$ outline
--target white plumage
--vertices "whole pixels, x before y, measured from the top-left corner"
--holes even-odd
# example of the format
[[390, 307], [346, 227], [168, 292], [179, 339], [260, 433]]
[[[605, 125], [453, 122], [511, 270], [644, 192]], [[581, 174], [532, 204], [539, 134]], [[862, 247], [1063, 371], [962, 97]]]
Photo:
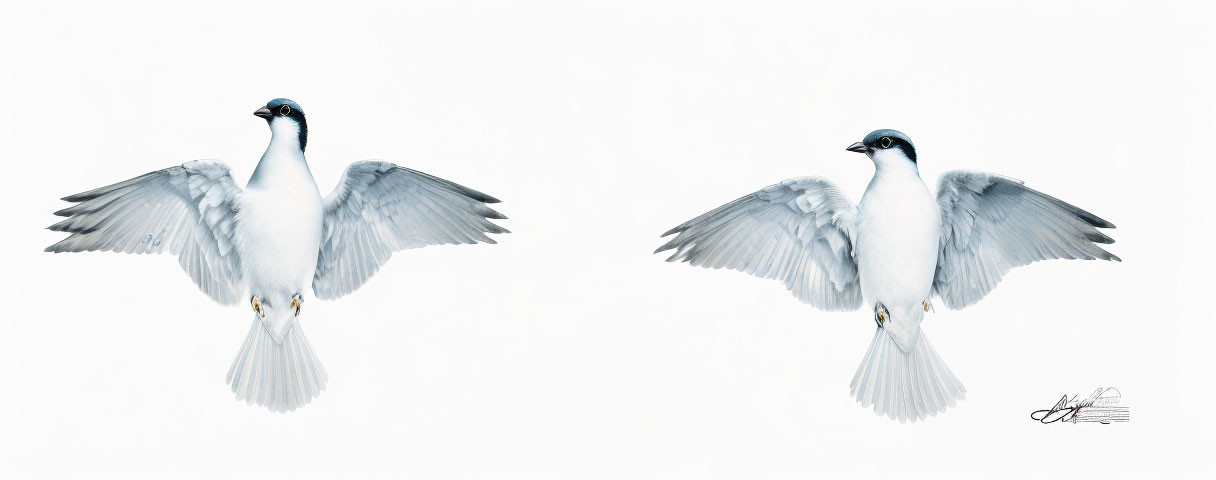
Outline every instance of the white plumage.
[[361, 286], [396, 250], [448, 243], [496, 243], [485, 234], [508, 232], [488, 220], [506, 218], [486, 205], [499, 200], [445, 180], [382, 161], [356, 162], [349, 167], [333, 193], [322, 199], [304, 156], [308, 128], [301, 109], [291, 100], [275, 99], [254, 113], [268, 120], [272, 133], [271, 142], [244, 190], [236, 186], [226, 165], [217, 161], [194, 161], [65, 198], [74, 205], [55, 213], [68, 218], [49, 228], [71, 234], [45, 250], [52, 252], [109, 251], [132, 253], [172, 253], [202, 291], [220, 304], [233, 305], [256, 296], [260, 310], [226, 377], [238, 399], [277, 411], [289, 411], [306, 404], [324, 390], [328, 377], [302, 330], [294, 300], [302, 301], [310, 280], [318, 298], [332, 300]]
[[942, 174], [936, 197], [930, 192], [918, 174], [914, 146], [904, 134], [893, 130], [876, 130], [848, 150], [867, 153], [875, 165], [875, 173], [858, 206], [854, 206], [829, 180], [812, 176], [788, 180], [741, 198], [691, 220], [663, 234], [676, 236], [655, 251], [676, 250], [667, 261], [685, 261], [695, 266], [734, 269], [765, 278], [781, 280], [797, 299], [826, 310], [854, 310], [863, 305], [874, 310], [879, 326], [850, 387], [855, 400], [879, 414], [902, 421], [923, 419], [945, 410], [964, 398], [965, 389], [937, 354], [920, 326], [932, 296], [939, 296], [948, 308], [962, 308], [976, 302], [991, 290], [1009, 268], [1049, 258], [1120, 260], [1096, 244], [1114, 242], [1097, 228], [1115, 228], [1109, 222], [1006, 177], [979, 172], [955, 171]]

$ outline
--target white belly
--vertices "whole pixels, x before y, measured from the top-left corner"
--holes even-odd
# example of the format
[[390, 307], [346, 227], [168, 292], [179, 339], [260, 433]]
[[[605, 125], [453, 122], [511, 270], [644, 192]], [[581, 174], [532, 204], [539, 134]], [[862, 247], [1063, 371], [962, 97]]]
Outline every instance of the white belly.
[[887, 179], [873, 183], [861, 200], [857, 219], [855, 256], [859, 269], [860, 282], [867, 309], [872, 309], [876, 302], [882, 302], [894, 314], [921, 307], [923, 301], [928, 299], [936, 266], [940, 223], [937, 203], [918, 176], [912, 179]]
[[315, 185], [309, 177], [308, 181], [286, 187], [279, 185], [267, 190], [248, 189], [243, 193], [237, 224], [237, 236], [243, 271], [253, 294], [284, 306], [295, 293], [303, 294], [314, 273], [318, 257], [322, 228], [322, 202]]

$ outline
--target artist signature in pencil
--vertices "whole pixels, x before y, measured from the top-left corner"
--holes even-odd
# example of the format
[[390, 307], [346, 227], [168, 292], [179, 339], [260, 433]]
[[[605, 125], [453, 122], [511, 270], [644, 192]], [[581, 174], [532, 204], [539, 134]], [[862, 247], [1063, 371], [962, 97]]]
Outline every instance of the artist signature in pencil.
[[1038, 410], [1031, 413], [1031, 418], [1045, 424], [1070, 422], [1074, 424], [1081, 422], [1095, 422], [1105, 424], [1116, 422], [1128, 422], [1130, 417], [1129, 407], [1118, 406], [1122, 395], [1116, 388], [1098, 388], [1089, 397], [1079, 400], [1077, 396], [1063, 395], [1052, 408], [1044, 410]]

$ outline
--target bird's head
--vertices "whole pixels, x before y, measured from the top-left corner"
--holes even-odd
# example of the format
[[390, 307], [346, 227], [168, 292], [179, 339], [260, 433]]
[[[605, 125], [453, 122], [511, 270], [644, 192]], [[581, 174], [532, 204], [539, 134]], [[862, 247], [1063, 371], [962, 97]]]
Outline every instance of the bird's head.
[[277, 98], [269, 102], [263, 107], [254, 112], [255, 115], [266, 120], [272, 131], [272, 141], [277, 137], [281, 137], [285, 140], [294, 138], [298, 140], [300, 151], [305, 148], [307, 140], [307, 125], [304, 112], [296, 102], [285, 98]]
[[864, 153], [878, 166], [886, 164], [896, 164], [910, 162], [915, 167], [917, 160], [915, 149], [910, 139], [904, 133], [891, 129], [880, 129], [870, 133], [860, 142], [856, 142], [846, 149], [853, 152]]

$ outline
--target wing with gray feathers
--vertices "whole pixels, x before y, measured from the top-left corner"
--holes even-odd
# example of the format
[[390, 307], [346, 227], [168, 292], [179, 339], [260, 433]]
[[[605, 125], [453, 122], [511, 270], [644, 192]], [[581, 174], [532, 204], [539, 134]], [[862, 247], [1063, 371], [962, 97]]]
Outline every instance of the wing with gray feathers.
[[736, 200], [693, 219], [663, 234], [677, 234], [654, 253], [675, 249], [674, 253], [667, 261], [685, 261], [692, 265], [713, 268], [729, 268], [760, 277], [782, 281], [795, 297], [818, 308], [837, 311], [858, 309], [862, 302], [856, 265], [852, 256], [852, 232], [856, 207], [832, 182], [818, 177], [803, 177], [787, 180]]
[[1079, 208], [1025, 186], [1019, 180], [983, 172], [957, 170], [943, 174], [939, 179], [937, 197], [942, 217], [941, 249], [933, 285], [934, 291], [949, 308], [956, 309], [974, 304], [992, 290], [1010, 268], [1048, 259], [1121, 260], [1097, 245], [1114, 243], [1112, 239], [1097, 228], [1116, 228], [1113, 224]]
[[450, 244], [497, 243], [485, 234], [510, 232], [488, 220], [507, 218], [486, 205], [500, 201], [482, 193], [443, 179], [382, 161], [363, 161], [351, 164], [334, 191], [324, 199], [324, 226], [319, 260], [313, 281], [313, 289], [319, 299], [337, 298], [355, 290], [370, 278], [390, 257], [394, 251], [431, 245]]
[[50, 226], [49, 230], [70, 232], [68, 237], [44, 250], [51, 252], [109, 251], [139, 254], [169, 252], [178, 256], [180, 264], [204, 293], [217, 302], [226, 305], [238, 304], [244, 291], [239, 258], [233, 242], [237, 208], [235, 201], [241, 190], [233, 181], [227, 166], [219, 161], [194, 161], [182, 165], [153, 172], [122, 182], [63, 198], [77, 204], [54, 213], [68, 218]]

